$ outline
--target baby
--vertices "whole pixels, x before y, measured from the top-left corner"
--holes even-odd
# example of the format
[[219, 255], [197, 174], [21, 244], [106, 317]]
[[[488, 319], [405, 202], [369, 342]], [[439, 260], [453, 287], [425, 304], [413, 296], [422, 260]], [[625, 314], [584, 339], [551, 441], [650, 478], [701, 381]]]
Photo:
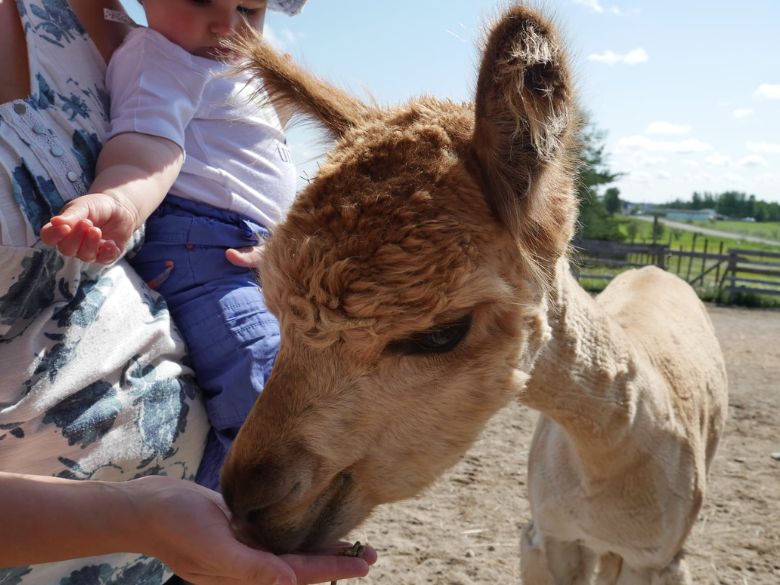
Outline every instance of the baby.
[[188, 345], [190, 358], [213, 426], [195, 481], [218, 490], [219, 470], [230, 445], [266, 382], [279, 346], [279, 328], [276, 319], [267, 311], [262, 293], [250, 269], [229, 263], [226, 257], [227, 250], [249, 246], [267, 237], [284, 215], [295, 196], [294, 168], [277, 114], [270, 105], [251, 100], [258, 88], [248, 76], [230, 76], [233, 56], [220, 42], [229, 37], [262, 30], [267, 7], [295, 15], [307, 0], [143, 0], [149, 27], [132, 30], [109, 64], [106, 83], [111, 99], [111, 131], [98, 159], [95, 179], [88, 194], [70, 201], [41, 231], [41, 239], [61, 252], [90, 262], [111, 263], [121, 256], [133, 233], [146, 222], [145, 244], [130, 262], [151, 287], [162, 294]]

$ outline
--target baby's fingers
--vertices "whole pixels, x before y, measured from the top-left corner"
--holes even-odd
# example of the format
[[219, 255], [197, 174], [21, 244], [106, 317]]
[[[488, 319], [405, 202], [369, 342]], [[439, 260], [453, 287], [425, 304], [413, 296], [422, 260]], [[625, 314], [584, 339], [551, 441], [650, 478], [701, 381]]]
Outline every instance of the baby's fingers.
[[77, 256], [84, 240], [90, 230], [94, 229], [92, 223], [88, 220], [83, 220], [72, 226], [70, 233], [57, 244], [60, 253], [66, 256]]
[[[69, 203], [41, 229], [41, 238], [44, 243], [51, 245], [57, 245], [70, 236], [80, 222], [87, 221], [90, 228], [93, 225], [88, 218], [89, 209], [84, 207], [79, 200]], [[67, 252], [60, 248], [62, 255], [72, 256], [76, 254], [73, 249], [74, 243], [64, 245]], [[74, 237], [74, 241], [78, 239], [79, 244], [74, 247], [77, 251], [83, 237], [83, 233]]]
[[68, 203], [60, 210], [59, 214], [51, 218], [50, 224], [54, 226], [59, 226], [68, 225], [73, 229], [79, 221], [90, 221], [90, 207], [83, 201], [78, 199]]
[[102, 234], [100, 229], [95, 227], [90, 227], [85, 234], [80, 247], [76, 256], [81, 260], [85, 262], [92, 263], [96, 261], [100, 249], [102, 238]]
[[258, 245], [257, 247], [246, 247], [226, 250], [226, 257], [229, 262], [234, 265], [245, 268], [259, 268], [262, 264], [262, 253], [261, 249]]
[[70, 225], [65, 224], [55, 225], [50, 222], [43, 226], [40, 233], [41, 239], [43, 242], [49, 245], [57, 245], [66, 237], [71, 233], [72, 229]]
[[102, 242], [96, 258], [95, 262], [106, 265], [111, 264], [117, 260], [121, 252], [119, 247], [111, 240]]

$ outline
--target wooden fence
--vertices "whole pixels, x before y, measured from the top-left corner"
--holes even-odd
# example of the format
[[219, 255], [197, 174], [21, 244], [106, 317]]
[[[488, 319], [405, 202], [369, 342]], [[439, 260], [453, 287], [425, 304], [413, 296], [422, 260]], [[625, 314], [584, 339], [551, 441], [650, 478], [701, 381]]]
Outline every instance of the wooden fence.
[[709, 242], [705, 239], [703, 252], [696, 251], [696, 240], [698, 234], [694, 234], [693, 244], [688, 251], [681, 246], [676, 251], [668, 244], [641, 244], [587, 240], [575, 240], [573, 244], [577, 254], [571, 268], [578, 279], [594, 279], [611, 280], [616, 274], [593, 274], [582, 270], [595, 266], [626, 268], [654, 265], [677, 274], [692, 285], [704, 286], [707, 279], [714, 286], [729, 292], [729, 302], [733, 301], [736, 294], [745, 293], [780, 296], [780, 253], [765, 252], [730, 248], [724, 253], [722, 241], [717, 251], [709, 249]]
[[575, 240], [572, 245], [579, 256], [572, 264], [576, 278], [611, 279], [614, 275], [580, 274], [580, 265], [597, 265], [615, 267], [642, 267], [648, 265], [655, 265], [663, 269], [667, 269], [667, 258], [669, 254], [669, 246], [656, 244], [640, 244], [592, 240]]
[[[776, 253], [739, 249], [729, 249], [728, 263], [719, 287], [729, 292], [729, 302], [733, 301], [736, 294], [741, 293], [766, 294], [780, 296], [780, 257], [780, 253]], [[765, 278], [754, 278], [759, 275]]]

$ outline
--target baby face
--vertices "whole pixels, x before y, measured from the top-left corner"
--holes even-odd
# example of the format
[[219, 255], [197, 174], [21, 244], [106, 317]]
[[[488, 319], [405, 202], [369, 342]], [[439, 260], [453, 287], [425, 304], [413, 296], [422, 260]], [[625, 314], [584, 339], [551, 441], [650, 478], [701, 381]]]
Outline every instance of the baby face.
[[193, 55], [215, 60], [230, 60], [230, 52], [219, 45], [221, 40], [236, 35], [240, 35], [250, 29], [262, 32], [267, 5], [267, 0], [143, 0], [149, 28], [162, 34], [170, 41], [177, 44]]

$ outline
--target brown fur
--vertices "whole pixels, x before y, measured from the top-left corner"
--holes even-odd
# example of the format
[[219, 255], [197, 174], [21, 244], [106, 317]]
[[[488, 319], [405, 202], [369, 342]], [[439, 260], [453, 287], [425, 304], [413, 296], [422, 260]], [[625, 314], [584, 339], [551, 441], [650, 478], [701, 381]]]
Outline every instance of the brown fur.
[[[281, 320], [282, 344], [272, 375], [230, 452], [222, 474], [222, 493], [246, 533], [276, 552], [315, 547], [346, 534], [380, 504], [416, 495], [456, 461], [475, 439], [489, 417], [515, 397], [543, 413], [531, 450], [529, 484], [534, 519], [522, 532], [523, 573], [526, 583], [585, 583], [597, 572], [601, 583], [684, 583], [686, 571], [681, 549], [702, 502], [705, 474], [723, 425], [726, 395], [724, 363], [705, 312], [688, 285], [658, 270], [633, 272], [618, 279], [595, 302], [572, 280], [565, 257], [576, 216], [573, 173], [578, 121], [571, 75], [552, 23], [525, 6], [514, 6], [497, 22], [485, 44], [474, 107], [426, 97], [388, 110], [369, 106], [317, 79], [262, 45], [247, 45], [251, 69], [262, 78], [272, 100], [321, 123], [338, 141], [318, 175], [299, 197], [266, 248], [261, 279], [268, 306]], [[460, 342], [443, 352], [421, 351], [421, 346], [460, 336]]]

